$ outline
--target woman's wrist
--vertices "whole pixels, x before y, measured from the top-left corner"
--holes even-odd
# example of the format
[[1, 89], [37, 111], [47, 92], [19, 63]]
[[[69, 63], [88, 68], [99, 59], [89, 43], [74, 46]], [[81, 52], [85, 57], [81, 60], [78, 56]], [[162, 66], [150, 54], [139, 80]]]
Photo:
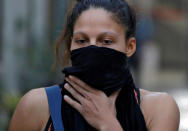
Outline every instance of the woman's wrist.
[[116, 119], [110, 119], [112, 120], [108, 119], [111, 121], [105, 123], [102, 125], [101, 126], [99, 130], [100, 131], [123, 131], [123, 130], [118, 120]]

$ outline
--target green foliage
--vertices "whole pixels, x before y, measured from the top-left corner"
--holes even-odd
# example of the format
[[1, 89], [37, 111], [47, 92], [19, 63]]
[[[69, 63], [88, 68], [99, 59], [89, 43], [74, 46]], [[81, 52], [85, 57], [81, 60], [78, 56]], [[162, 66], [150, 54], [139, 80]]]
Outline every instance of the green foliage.
[[21, 97], [21, 95], [11, 94], [10, 94], [1, 88], [0, 89], [0, 93], [1, 91], [0, 96], [0, 130], [8, 130], [8, 125], [9, 127], [10, 120], [13, 114], [14, 110], [16, 107]]
[[4, 106], [5, 109], [12, 114], [14, 110], [16, 107], [16, 106], [21, 98], [21, 95], [11, 95], [7, 93], [6, 92], [3, 96], [3, 100], [2, 98], [3, 101], [2, 102]]

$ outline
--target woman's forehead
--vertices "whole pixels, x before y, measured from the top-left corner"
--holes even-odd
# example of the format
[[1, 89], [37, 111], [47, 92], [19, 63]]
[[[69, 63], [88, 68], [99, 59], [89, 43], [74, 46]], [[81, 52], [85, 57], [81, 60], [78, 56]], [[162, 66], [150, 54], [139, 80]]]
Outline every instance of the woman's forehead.
[[82, 13], [78, 18], [75, 24], [73, 33], [80, 32], [98, 32], [100, 33], [103, 32], [122, 33], [124, 33], [124, 27], [113, 19], [112, 16], [112, 14], [101, 8], [90, 8]]

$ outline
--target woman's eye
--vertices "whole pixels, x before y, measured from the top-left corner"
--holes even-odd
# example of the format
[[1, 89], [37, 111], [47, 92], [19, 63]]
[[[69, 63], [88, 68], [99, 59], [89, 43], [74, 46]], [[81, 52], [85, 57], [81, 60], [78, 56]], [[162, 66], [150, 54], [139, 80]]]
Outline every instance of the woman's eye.
[[113, 42], [110, 40], [103, 40], [103, 44], [111, 44]]
[[79, 44], [82, 44], [86, 43], [86, 40], [82, 39], [74, 41]]

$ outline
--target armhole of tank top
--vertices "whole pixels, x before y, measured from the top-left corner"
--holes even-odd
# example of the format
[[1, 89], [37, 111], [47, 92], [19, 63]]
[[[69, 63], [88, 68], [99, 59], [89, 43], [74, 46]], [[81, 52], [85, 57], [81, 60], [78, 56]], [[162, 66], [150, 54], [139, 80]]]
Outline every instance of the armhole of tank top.
[[49, 129], [52, 122], [51, 119], [51, 115], [48, 119], [48, 122], [46, 124], [45, 131], [49, 131], [47, 130]]
[[51, 116], [50, 116], [47, 123], [44, 131], [53, 131], [51, 130], [53, 127]]
[[136, 88], [137, 97], [138, 101], [139, 106], [141, 102], [140, 95], [140, 89], [138, 88]]

